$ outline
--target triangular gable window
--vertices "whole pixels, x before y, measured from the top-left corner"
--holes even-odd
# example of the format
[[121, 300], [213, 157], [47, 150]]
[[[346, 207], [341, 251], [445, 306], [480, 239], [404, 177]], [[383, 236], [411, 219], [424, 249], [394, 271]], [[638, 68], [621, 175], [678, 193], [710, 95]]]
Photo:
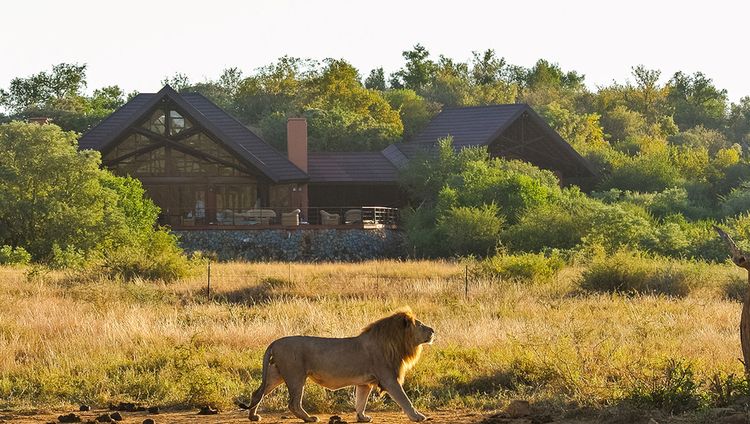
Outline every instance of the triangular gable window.
[[[193, 124], [176, 110], [169, 110], [167, 114], [163, 109], [157, 109], [146, 121], [141, 127], [160, 135], [173, 136], [178, 134], [187, 129], [191, 128]], [[167, 121], [169, 124], [167, 127]]]

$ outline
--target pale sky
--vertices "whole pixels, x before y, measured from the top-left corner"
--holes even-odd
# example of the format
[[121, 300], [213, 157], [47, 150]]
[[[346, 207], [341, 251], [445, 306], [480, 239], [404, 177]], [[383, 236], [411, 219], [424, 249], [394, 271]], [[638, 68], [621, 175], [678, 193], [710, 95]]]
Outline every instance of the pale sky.
[[440, 54], [467, 61], [473, 52], [493, 48], [510, 63], [529, 67], [541, 57], [560, 64], [565, 69], [583, 73], [590, 88], [629, 78], [631, 67], [639, 64], [662, 70], [662, 81], [678, 70], [704, 72], [720, 88], [727, 89], [732, 102], [750, 94], [750, 79], [748, 51], [750, 6], [747, 1], [663, 1], [655, 0], [601, 1], [570, 0], [562, 1], [389, 1], [240, 1], [210, 0], [152, 1], [134, 0], [111, 2], [102, 1], [18, 0], [3, 3], [0, 30], [0, 87], [6, 88], [13, 77], [31, 75], [61, 62], [88, 63], [88, 91], [107, 85], [119, 85], [126, 91], [154, 92], [160, 88], [160, 81], [178, 71], [186, 74], [195, 82], [217, 77], [225, 67], [238, 67], [247, 74], [283, 55], [317, 59], [329, 57], [347, 59], [366, 76], [373, 67], [383, 66], [388, 74], [402, 66], [401, 52], [420, 42], [436, 57]]

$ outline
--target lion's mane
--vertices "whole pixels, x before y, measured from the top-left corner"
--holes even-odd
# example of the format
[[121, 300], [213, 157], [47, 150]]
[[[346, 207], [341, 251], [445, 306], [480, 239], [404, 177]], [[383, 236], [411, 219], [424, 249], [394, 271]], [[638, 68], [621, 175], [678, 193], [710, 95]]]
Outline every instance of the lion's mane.
[[390, 365], [397, 373], [399, 383], [403, 384], [405, 373], [417, 363], [422, 351], [422, 347], [415, 334], [416, 324], [416, 319], [410, 308], [404, 308], [391, 315], [371, 323], [362, 330], [361, 335], [368, 335], [382, 350], [383, 355]]

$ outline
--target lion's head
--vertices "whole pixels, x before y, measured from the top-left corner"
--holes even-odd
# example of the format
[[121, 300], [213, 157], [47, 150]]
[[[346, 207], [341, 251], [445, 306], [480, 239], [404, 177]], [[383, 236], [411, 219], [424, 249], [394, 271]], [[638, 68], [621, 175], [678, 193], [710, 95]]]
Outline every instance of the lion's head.
[[374, 322], [365, 327], [361, 334], [366, 334], [373, 338], [382, 349], [385, 357], [397, 372], [399, 382], [403, 383], [404, 375], [418, 360], [422, 350], [422, 345], [432, 343], [434, 336], [434, 330], [417, 320], [410, 308], [406, 307], [399, 310], [391, 315]]

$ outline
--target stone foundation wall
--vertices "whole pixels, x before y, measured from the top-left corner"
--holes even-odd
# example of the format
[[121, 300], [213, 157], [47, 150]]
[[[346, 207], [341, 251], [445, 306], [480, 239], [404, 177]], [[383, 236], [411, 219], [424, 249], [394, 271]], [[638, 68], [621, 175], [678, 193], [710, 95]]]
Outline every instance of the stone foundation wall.
[[403, 257], [403, 232], [389, 229], [337, 229], [295, 230], [272, 229], [268, 230], [208, 230], [174, 231], [179, 237], [181, 246], [189, 253], [197, 251], [208, 252], [215, 252], [220, 260], [241, 260], [260, 261], [269, 260], [292, 261], [356, 261], [381, 258]]

